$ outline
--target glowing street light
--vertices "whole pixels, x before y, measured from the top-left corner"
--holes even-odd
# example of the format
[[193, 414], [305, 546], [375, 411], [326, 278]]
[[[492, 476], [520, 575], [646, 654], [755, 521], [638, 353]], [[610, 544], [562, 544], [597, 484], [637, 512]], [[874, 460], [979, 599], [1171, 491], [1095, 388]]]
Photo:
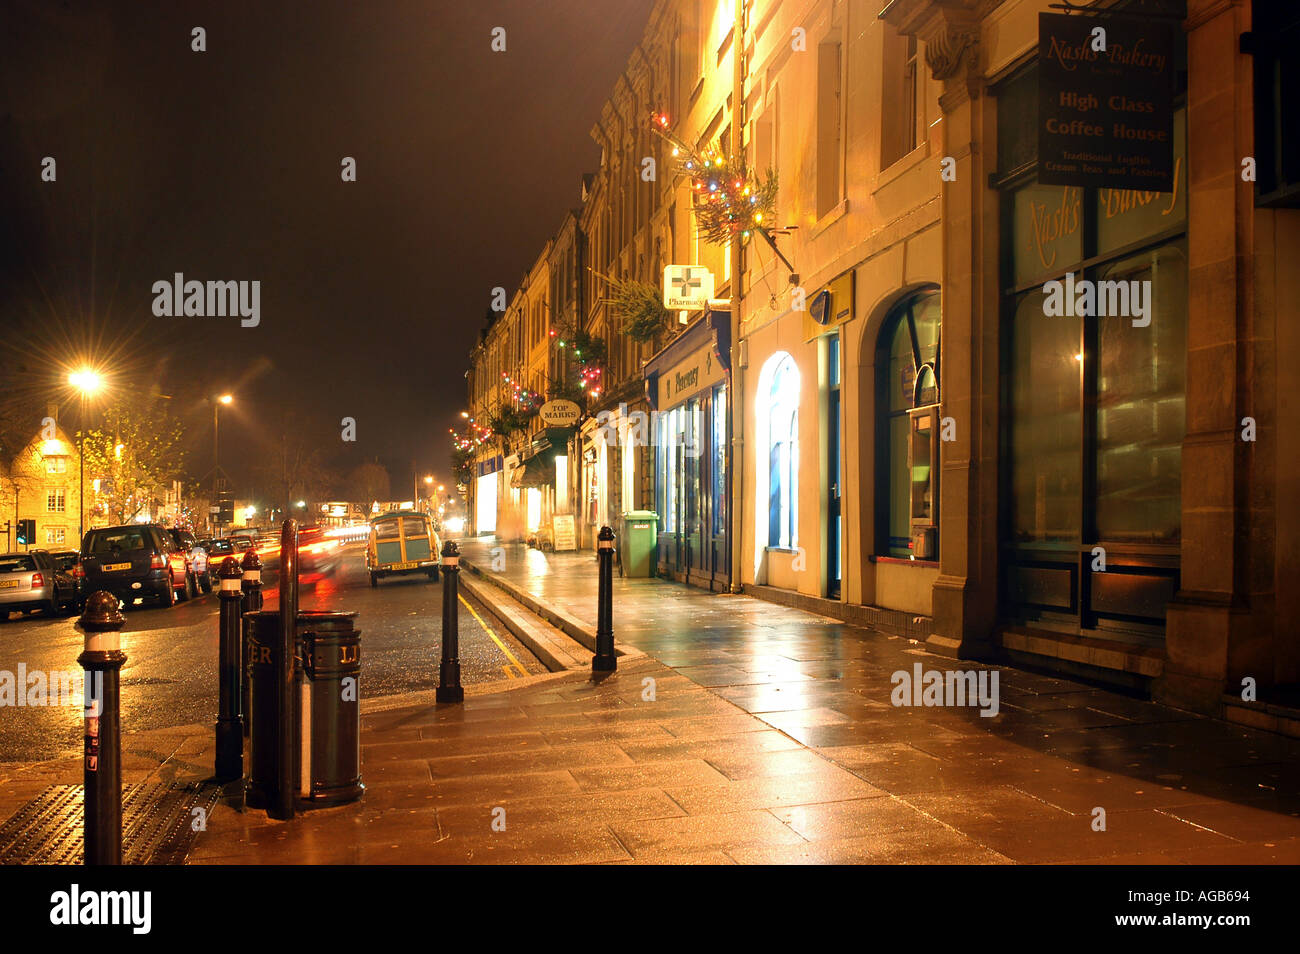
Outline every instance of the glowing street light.
[[80, 396], [80, 423], [78, 439], [79, 467], [79, 513], [78, 546], [84, 535], [84, 516], [85, 512], [84, 499], [85, 482], [84, 477], [84, 437], [86, 413], [86, 405], [89, 398], [102, 390], [104, 382], [102, 376], [95, 370], [84, 366], [69, 373], [67, 382], [78, 391]]

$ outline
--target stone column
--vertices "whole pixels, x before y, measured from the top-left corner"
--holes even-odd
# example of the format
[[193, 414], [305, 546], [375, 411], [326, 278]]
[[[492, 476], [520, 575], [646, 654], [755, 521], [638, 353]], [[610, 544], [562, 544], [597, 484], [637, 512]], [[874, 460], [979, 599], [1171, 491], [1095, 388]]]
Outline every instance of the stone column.
[[[1252, 60], [1239, 51], [1239, 34], [1250, 30], [1250, 6], [1242, 0], [1189, 0], [1187, 24], [1189, 70], [1188, 113], [1189, 289], [1187, 351], [1186, 435], [1183, 446], [1181, 588], [1168, 608], [1165, 670], [1153, 690], [1160, 699], [1205, 712], [1217, 711], [1224, 690], [1239, 692], [1242, 676], [1253, 676], [1263, 686], [1274, 680], [1274, 466], [1277, 435], [1275, 414], [1274, 313], [1260, 316], [1255, 307], [1255, 214], [1252, 184], [1241, 181], [1241, 159], [1253, 152]], [[1242, 440], [1242, 418], [1255, 418], [1257, 441]]]
[[991, 636], [997, 612], [998, 450], [998, 200], [986, 184], [995, 164], [996, 114], [984, 88], [978, 46], [979, 18], [988, 4], [973, 0], [900, 0], [885, 18], [903, 34], [915, 34], [924, 45], [924, 58], [934, 78], [943, 82], [933, 175], [940, 176], [942, 160], [955, 161], [955, 179], [941, 183], [942, 275], [941, 414], [955, 423], [955, 440], [941, 443], [939, 502], [939, 575], [933, 590], [933, 633], [926, 642], [932, 651], [960, 657], [980, 657], [992, 654]]

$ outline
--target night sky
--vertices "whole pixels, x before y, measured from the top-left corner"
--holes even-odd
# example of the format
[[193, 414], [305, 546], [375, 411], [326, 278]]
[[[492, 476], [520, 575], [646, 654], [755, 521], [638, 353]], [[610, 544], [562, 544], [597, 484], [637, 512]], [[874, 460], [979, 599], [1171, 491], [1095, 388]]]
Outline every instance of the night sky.
[[[0, 400], [10, 410], [62, 399], [71, 413], [64, 366], [84, 354], [109, 371], [114, 387], [161, 390], [186, 426], [190, 477], [211, 467], [211, 395], [232, 390], [237, 402], [222, 412], [222, 462], [240, 490], [285, 425], [320, 437], [330, 463], [342, 471], [376, 457], [390, 469], [395, 497], [411, 486], [412, 466], [448, 478], [448, 433], [465, 405], [467, 356], [481, 328], [493, 285], [513, 292], [567, 208], [579, 205], [580, 175], [597, 167], [600, 154], [588, 134], [644, 28], [653, 0], [426, 0], [422, 2], [76, 2], [0, 0]], [[244, 329], [235, 317], [154, 317], [152, 284], [178, 272], [190, 280], [262, 281], [260, 326]], [[44, 156], [57, 159], [57, 182], [40, 181]], [[356, 157], [357, 182], [340, 181], [344, 156]], [[342, 442], [340, 420], [356, 418], [357, 442]], [[190, 50], [194, 26], [206, 28], [206, 53]], [[492, 28], [505, 27], [507, 52], [491, 51]]]

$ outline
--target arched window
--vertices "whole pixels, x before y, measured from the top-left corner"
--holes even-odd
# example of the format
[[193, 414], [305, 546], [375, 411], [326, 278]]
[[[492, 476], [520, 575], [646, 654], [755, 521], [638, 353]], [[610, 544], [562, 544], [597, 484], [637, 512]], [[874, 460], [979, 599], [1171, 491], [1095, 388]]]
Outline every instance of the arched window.
[[915, 410], [938, 405], [940, 381], [940, 295], [932, 288], [905, 298], [889, 313], [881, 329], [876, 356], [877, 398], [877, 462], [876, 551], [879, 555], [905, 558], [916, 555], [911, 546], [913, 525], [937, 524], [934, 472], [939, 461], [932, 459], [933, 429], [939, 425], [932, 415], [917, 415]]
[[798, 450], [798, 421], [799, 375], [792, 358], [788, 354], [781, 357], [772, 377], [768, 401], [768, 547], [794, 548], [797, 544]]

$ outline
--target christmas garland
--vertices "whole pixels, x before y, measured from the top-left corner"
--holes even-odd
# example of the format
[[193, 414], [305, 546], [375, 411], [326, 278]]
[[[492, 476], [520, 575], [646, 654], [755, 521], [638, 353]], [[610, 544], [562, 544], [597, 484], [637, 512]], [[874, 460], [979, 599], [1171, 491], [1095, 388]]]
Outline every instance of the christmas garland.
[[652, 130], [668, 143], [676, 163], [676, 173], [690, 180], [698, 231], [710, 244], [725, 245], [737, 238], [746, 239], [753, 232], [762, 232], [773, 222], [778, 189], [776, 173], [769, 169], [764, 176], [749, 168], [741, 157], [727, 157], [718, 147], [710, 146], [699, 152], [670, 131], [667, 115], [654, 115], [651, 125]]
[[669, 322], [672, 313], [663, 305], [661, 290], [653, 285], [632, 279], [608, 279], [612, 294], [605, 300], [609, 303], [611, 313], [622, 322], [622, 332], [638, 342], [651, 341]]

